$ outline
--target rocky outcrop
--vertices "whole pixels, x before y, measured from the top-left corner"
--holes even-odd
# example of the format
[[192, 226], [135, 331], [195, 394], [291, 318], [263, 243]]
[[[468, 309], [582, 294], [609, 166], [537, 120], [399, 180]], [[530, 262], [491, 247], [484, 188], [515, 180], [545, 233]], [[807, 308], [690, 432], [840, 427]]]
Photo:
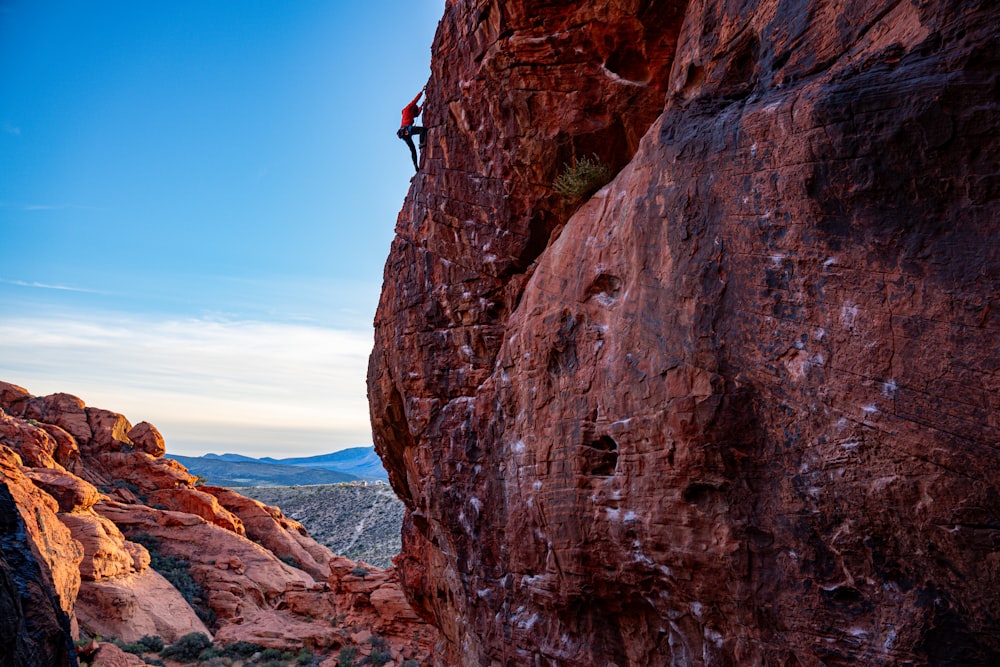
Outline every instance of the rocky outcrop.
[[[344, 590], [331, 574], [331, 562], [348, 563], [314, 541], [300, 524], [284, 516], [281, 511], [222, 488], [194, 486], [195, 478], [179, 463], [163, 458], [165, 442], [155, 427], [145, 422], [133, 427], [123, 415], [90, 407], [67, 393], [35, 398], [22, 388], [0, 382], [0, 472], [10, 511], [0, 542], [0, 609], [5, 610], [0, 662], [13, 665], [76, 664], [72, 640], [80, 633], [132, 642], [150, 634], [170, 643], [191, 632], [215, 633], [218, 642], [252, 641], [266, 647], [292, 651], [307, 647], [322, 657], [350, 644], [358, 632], [380, 632], [399, 660], [424, 657], [437, 634], [409, 609], [395, 575], [378, 571], [382, 584], [369, 591]], [[84, 658], [104, 664], [139, 664], [112, 644], [93, 643]], [[381, 611], [366, 615], [352, 610], [364, 606]], [[352, 625], [337, 627], [346, 618]]]
[[[436, 664], [684, 665], [703, 664], [989, 664], [1000, 659], [999, 456], [1000, 205], [996, 174], [1000, 12], [987, 2], [670, 2], [586, 6], [450, 1], [436, 39], [424, 119], [429, 146], [397, 223], [378, 315], [368, 382], [376, 445], [408, 510], [400, 574], [411, 601], [446, 637]], [[547, 187], [565, 160], [594, 152], [619, 172], [611, 183], [575, 210]]]
[[[68, 615], [72, 615], [81, 580], [80, 566], [85, 554], [80, 543], [73, 538], [70, 529], [58, 518], [59, 504], [51, 495], [34, 485], [22, 469], [20, 456], [5, 444], [13, 441], [5, 436], [0, 442], [0, 475], [19, 513], [19, 519], [9, 515], [8, 521], [24, 527], [26, 534], [24, 538], [31, 547], [31, 551], [45, 575], [62, 611]], [[35, 433], [27, 430], [30, 438]]]
[[112, 643], [92, 641], [80, 649], [81, 656], [92, 665], [100, 665], [104, 667], [142, 667], [147, 663], [138, 656], [125, 652]]
[[78, 664], [70, 637], [71, 633], [70, 620], [57, 593], [55, 583], [46, 561], [39, 552], [21, 513], [9, 479], [2, 479], [0, 483], [0, 619], [0, 664], [16, 667], [34, 667], [38, 665], [51, 665], [55, 667], [70, 667]]
[[225, 488], [204, 486], [202, 490], [218, 499], [219, 503], [241, 521], [249, 538], [265, 547], [281, 560], [294, 562], [296, 567], [308, 573], [318, 581], [324, 581], [330, 574], [331, 552], [311, 538], [304, 527], [300, 523], [285, 516], [278, 507], [269, 506]]
[[178, 590], [168, 580], [151, 568], [147, 567], [117, 577], [100, 580], [85, 580], [81, 587], [77, 612], [78, 622], [93, 636], [114, 637], [124, 642], [135, 642], [145, 636], [159, 636], [168, 644], [191, 632], [200, 632], [210, 636], [210, 631]]
[[261, 610], [267, 609], [279, 602], [287, 586], [294, 583], [310, 587], [316, 585], [315, 580], [306, 573], [281, 561], [274, 553], [236, 533], [196, 515], [177, 511], [161, 510], [139, 505], [110, 502], [101, 504], [97, 509], [100, 514], [108, 518], [126, 534], [135, 539], [153, 538], [156, 549], [163, 555], [186, 563], [193, 578], [205, 592], [207, 605], [220, 620], [227, 621], [249, 618]]

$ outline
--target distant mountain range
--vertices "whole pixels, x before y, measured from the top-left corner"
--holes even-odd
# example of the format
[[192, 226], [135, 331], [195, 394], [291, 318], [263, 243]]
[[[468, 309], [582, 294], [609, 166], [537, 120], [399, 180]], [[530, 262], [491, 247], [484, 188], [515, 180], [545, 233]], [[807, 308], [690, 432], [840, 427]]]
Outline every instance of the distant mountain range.
[[272, 457], [256, 458], [233, 453], [217, 454], [210, 453], [200, 457], [190, 457], [170, 454], [166, 456], [181, 463], [193, 474], [203, 477], [212, 485], [232, 487], [247, 486], [288, 486], [338, 483], [365, 480], [387, 480], [387, 475], [373, 447], [359, 447], [311, 457], [276, 459]]

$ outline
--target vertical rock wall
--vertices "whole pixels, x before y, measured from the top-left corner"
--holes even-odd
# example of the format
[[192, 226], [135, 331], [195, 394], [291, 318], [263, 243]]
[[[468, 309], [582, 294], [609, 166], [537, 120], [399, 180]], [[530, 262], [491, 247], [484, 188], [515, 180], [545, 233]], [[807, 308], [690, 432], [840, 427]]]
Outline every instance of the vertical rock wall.
[[[400, 572], [413, 603], [444, 632], [441, 664], [988, 664], [999, 657], [1000, 454], [1000, 211], [998, 181], [998, 11], [991, 2], [702, 1], [668, 3], [623, 2], [598, 10], [528, 2], [449, 2], [436, 39], [426, 115], [430, 145], [398, 221], [376, 324], [369, 388], [377, 447], [409, 509]], [[576, 212], [547, 187], [569, 157], [595, 152], [621, 173]]]
[[[17, 508], [16, 500], [6, 481], [0, 479], [0, 619], [0, 664], [11, 667], [34, 667], [38, 665], [50, 665], [54, 667], [71, 667], [79, 664], [71, 640], [70, 618], [62, 607], [52, 573], [44, 557], [38, 553], [29, 537], [29, 532]], [[55, 523], [54, 513], [49, 512], [48, 519]], [[46, 510], [39, 510], [38, 517], [42, 516]]]

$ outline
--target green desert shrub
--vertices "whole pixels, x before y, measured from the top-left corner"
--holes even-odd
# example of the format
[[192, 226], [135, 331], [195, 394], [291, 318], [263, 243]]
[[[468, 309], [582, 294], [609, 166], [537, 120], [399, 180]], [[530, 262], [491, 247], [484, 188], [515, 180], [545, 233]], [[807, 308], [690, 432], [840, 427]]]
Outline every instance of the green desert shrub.
[[199, 652], [198, 659], [202, 661], [208, 661], [217, 658], [223, 657], [223, 653], [222, 650], [213, 646], [211, 646]]
[[256, 653], [260, 653], [264, 651], [263, 647], [254, 643], [243, 641], [238, 641], [226, 646], [223, 650], [223, 655], [232, 658], [248, 658]]
[[125, 652], [140, 656], [147, 651], [141, 643], [137, 642], [126, 643], [124, 642], [115, 641], [114, 644], [120, 649]]
[[388, 651], [379, 649], [373, 649], [367, 658], [364, 659], [363, 664], [371, 665], [373, 667], [381, 667], [392, 660], [391, 655]]
[[193, 632], [185, 635], [169, 646], [164, 649], [161, 654], [165, 658], [172, 659], [178, 661], [192, 661], [198, 658], [203, 651], [211, 646], [211, 641], [208, 636], [203, 633], [197, 632]]
[[354, 667], [357, 654], [357, 648], [353, 646], [346, 646], [341, 648], [338, 655], [337, 667]]
[[230, 658], [221, 656], [215, 656], [201, 663], [201, 667], [230, 667], [234, 664]]
[[553, 189], [565, 197], [573, 199], [590, 195], [608, 183], [612, 176], [610, 167], [595, 154], [578, 158], [574, 158], [571, 163], [565, 164], [563, 170], [553, 182]]
[[375, 667], [381, 667], [392, 659], [391, 654], [389, 650], [388, 643], [385, 639], [376, 635], [369, 639], [372, 649], [368, 657], [363, 660], [361, 664], [371, 665]]
[[259, 659], [262, 660], [279, 660], [284, 658], [283, 653], [281, 650], [273, 648], [268, 648], [261, 652]]
[[150, 635], [145, 635], [136, 642], [136, 643], [142, 646], [145, 652], [158, 653], [164, 649], [165, 645], [164, 641], [160, 636]]
[[129, 536], [129, 540], [140, 544], [146, 548], [150, 556], [150, 566], [165, 578], [177, 589], [203, 622], [210, 627], [215, 625], [216, 617], [214, 613], [208, 606], [203, 588], [194, 580], [189, 571], [190, 565], [186, 560], [162, 553], [159, 539], [147, 533], [139, 533]]

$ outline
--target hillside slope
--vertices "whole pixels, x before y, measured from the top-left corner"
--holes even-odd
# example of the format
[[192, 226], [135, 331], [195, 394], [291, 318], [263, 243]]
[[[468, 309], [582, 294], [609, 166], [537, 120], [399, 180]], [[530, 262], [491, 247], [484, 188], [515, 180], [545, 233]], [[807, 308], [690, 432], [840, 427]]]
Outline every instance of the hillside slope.
[[261, 460], [287, 465], [307, 466], [313, 468], [330, 469], [370, 479], [387, 479], [387, 474], [378, 456], [373, 447], [355, 447], [315, 456], [278, 459], [267, 457]]
[[384, 568], [392, 567], [392, 560], [401, 550], [401, 527], [405, 508], [389, 487], [384, 485], [323, 485], [304, 487], [273, 486], [239, 489], [243, 494], [267, 504], [280, 507], [291, 518], [303, 524], [313, 538], [337, 554]]
[[213, 485], [231, 487], [265, 486], [270, 485], [286, 486], [320, 484], [331, 484], [361, 480], [357, 476], [333, 470], [257, 461], [252, 459], [246, 460], [227, 460], [204, 457], [191, 457], [172, 454], [166, 454], [168, 458], [175, 460], [183, 465], [193, 474], [205, 478]]

